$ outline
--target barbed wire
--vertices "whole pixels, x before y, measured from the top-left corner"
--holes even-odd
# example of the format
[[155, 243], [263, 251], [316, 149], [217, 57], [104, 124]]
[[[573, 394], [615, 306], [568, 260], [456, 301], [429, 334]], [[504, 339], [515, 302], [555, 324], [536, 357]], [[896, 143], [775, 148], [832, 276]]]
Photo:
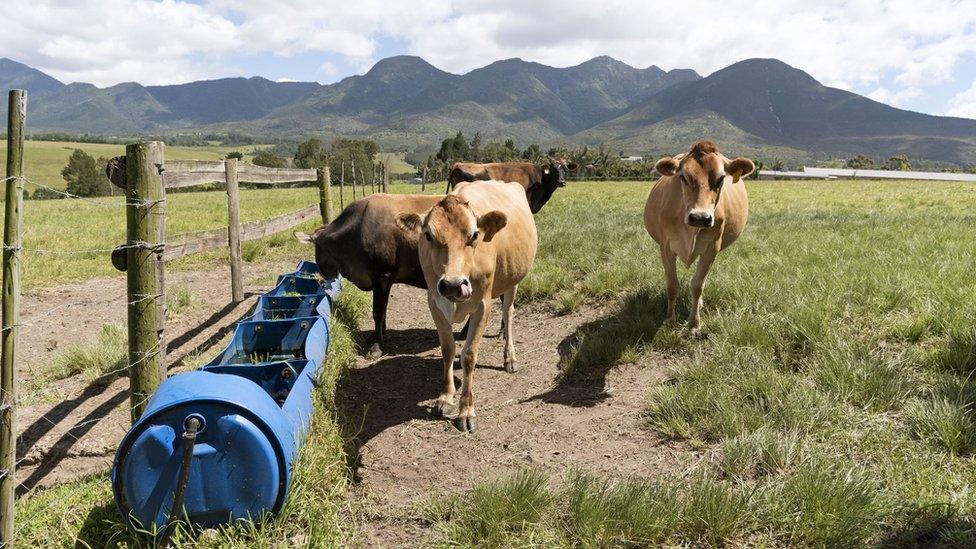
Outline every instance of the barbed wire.
[[85, 197], [46, 185], [32, 180], [25, 176], [11, 176], [0, 180], [0, 184], [15, 179], [21, 179], [24, 183], [56, 193], [68, 199], [78, 200], [102, 207], [117, 208], [125, 208], [129, 206], [146, 207], [151, 207], [166, 202], [166, 198], [162, 198], [155, 200], [146, 200], [138, 201], [122, 196], [127, 199], [121, 204], [112, 202], [108, 202]]
[[5, 245], [1, 248], [6, 251], [11, 251], [17, 254], [23, 251], [39, 254], [58, 255], [79, 255], [103, 253], [111, 253], [117, 250], [134, 249], [144, 249], [159, 253], [165, 251], [166, 243], [153, 244], [143, 241], [136, 241], [130, 244], [121, 245], [111, 248], [102, 248], [71, 250], [56, 250], [26, 247], [22, 246], [11, 246]]

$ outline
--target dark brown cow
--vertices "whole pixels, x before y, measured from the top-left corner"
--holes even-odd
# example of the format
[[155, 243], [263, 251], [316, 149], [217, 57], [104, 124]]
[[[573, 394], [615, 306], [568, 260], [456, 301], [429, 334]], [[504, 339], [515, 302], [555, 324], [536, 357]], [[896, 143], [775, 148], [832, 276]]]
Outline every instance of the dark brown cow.
[[448, 178], [447, 192], [449, 193], [457, 183], [484, 180], [494, 180], [506, 182], [517, 182], [523, 187], [532, 213], [538, 213], [558, 187], [566, 186], [565, 176], [567, 172], [576, 170], [577, 165], [561, 159], [550, 159], [549, 165], [539, 166], [529, 162], [491, 163], [454, 163]]
[[406, 213], [424, 214], [445, 197], [436, 195], [395, 195], [378, 193], [356, 201], [346, 207], [334, 221], [319, 229], [312, 236], [296, 231], [295, 236], [301, 241], [314, 244], [316, 261], [323, 276], [328, 278], [340, 274], [363, 291], [372, 291], [373, 297], [372, 310], [375, 327], [374, 343], [370, 353], [375, 356], [380, 354], [386, 330], [386, 312], [392, 284], [401, 283], [426, 289], [426, 283], [418, 255], [418, 234], [402, 230], [395, 221], [398, 215]]

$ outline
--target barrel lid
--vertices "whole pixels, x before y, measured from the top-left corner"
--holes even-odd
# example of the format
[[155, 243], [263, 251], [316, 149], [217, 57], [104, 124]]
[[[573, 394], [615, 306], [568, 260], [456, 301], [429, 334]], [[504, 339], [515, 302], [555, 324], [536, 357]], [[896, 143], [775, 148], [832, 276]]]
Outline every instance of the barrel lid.
[[[251, 395], [237, 394], [233, 401], [204, 391], [194, 399], [172, 399], [168, 404], [159, 402], [157, 397], [180, 393], [168, 389], [165, 382], [154, 398], [155, 402], [132, 428], [120, 446], [113, 471], [113, 487], [122, 514], [135, 528], [147, 530], [164, 526], [170, 515], [183, 456], [183, 433], [186, 419], [192, 416], [201, 419], [203, 426], [196, 436], [183, 506], [191, 522], [205, 528], [243, 519], [258, 519], [265, 513], [278, 511], [284, 499], [288, 473], [282, 441], [256, 410], [262, 405], [246, 406], [239, 403], [255, 399], [272, 399], [253, 384], [249, 385], [257, 390]], [[220, 376], [203, 372], [194, 372], [171, 378], [168, 382], [186, 377], [217, 376], [222, 381], [235, 376]]]

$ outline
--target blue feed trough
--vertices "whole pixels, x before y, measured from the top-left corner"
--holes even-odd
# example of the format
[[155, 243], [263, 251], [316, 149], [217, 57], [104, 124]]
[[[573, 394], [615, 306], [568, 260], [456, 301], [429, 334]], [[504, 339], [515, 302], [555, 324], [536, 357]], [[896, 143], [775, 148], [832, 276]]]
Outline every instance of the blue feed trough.
[[[313, 382], [323, 365], [329, 345], [329, 326], [332, 304], [340, 289], [339, 279], [321, 281], [316, 264], [302, 260], [295, 272], [279, 276], [276, 287], [259, 298], [254, 314], [237, 325], [232, 342], [210, 363], [195, 371], [178, 374], [164, 381], [149, 401], [146, 410], [121, 441], [112, 472], [113, 493], [121, 513], [132, 528], [145, 531], [161, 531], [171, 519], [186, 519], [200, 527], [212, 527], [243, 519], [256, 519], [280, 509], [289, 491], [293, 462], [311, 416]], [[181, 500], [183, 512], [173, 512], [174, 502]]]

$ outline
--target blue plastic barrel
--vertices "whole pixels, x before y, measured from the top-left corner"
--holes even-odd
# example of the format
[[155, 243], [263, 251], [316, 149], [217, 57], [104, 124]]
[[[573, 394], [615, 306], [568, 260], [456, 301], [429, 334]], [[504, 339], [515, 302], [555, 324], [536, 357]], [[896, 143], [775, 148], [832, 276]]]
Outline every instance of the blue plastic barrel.
[[[313, 382], [323, 366], [329, 343], [329, 321], [333, 301], [341, 287], [338, 280], [321, 281], [316, 264], [303, 261], [294, 272], [281, 276], [275, 288], [259, 298], [254, 314], [237, 325], [231, 342], [217, 357], [199, 370], [174, 375], [162, 383], [148, 403], [144, 413], [124, 437], [117, 452], [112, 473], [113, 491], [120, 511], [130, 527], [145, 531], [161, 531], [170, 518], [185, 518], [199, 527], [212, 527], [243, 519], [259, 519], [266, 514], [277, 512], [287, 497], [294, 461], [312, 413]], [[201, 426], [194, 442], [181, 513], [173, 513], [173, 499], [183, 463], [183, 434], [190, 418], [196, 418]]]

